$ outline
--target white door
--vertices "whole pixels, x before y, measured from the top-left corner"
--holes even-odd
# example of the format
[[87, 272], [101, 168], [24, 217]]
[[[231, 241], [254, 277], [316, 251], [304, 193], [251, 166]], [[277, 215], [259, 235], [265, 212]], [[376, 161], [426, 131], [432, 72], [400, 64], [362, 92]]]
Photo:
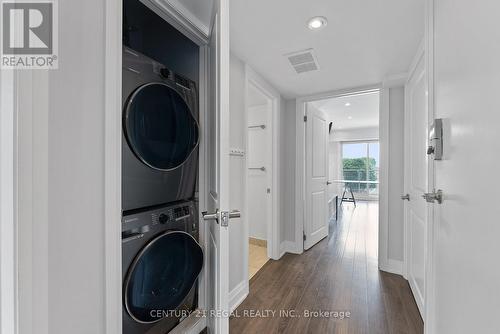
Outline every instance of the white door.
[[328, 170], [328, 121], [325, 113], [315, 108], [308, 104], [307, 109], [306, 136], [306, 216], [304, 224], [304, 249], [309, 249], [321, 240], [328, 236]]
[[204, 220], [207, 225], [207, 261], [206, 265], [208, 269], [206, 302], [207, 308], [207, 326], [210, 333], [225, 334], [229, 332], [229, 320], [228, 316], [229, 308], [229, 254], [228, 225], [230, 217], [229, 208], [229, 57], [229, 19], [228, 0], [215, 0], [215, 14], [211, 31], [209, 47], [209, 105], [206, 126], [207, 175], [206, 179], [207, 199], [206, 211], [203, 216]]
[[500, 12], [500, 1], [488, 0], [477, 2], [465, 0], [439, 0], [434, 3], [435, 17], [435, 58], [435, 117], [443, 119], [444, 155], [442, 160], [434, 162], [436, 188], [443, 190], [443, 204], [434, 204], [434, 255], [431, 260], [435, 279], [430, 278], [429, 316], [426, 322], [426, 333], [434, 334], [476, 333], [489, 334], [500, 333], [500, 218], [500, 198], [498, 174], [500, 163], [499, 147], [500, 101], [498, 90], [500, 83], [500, 22], [497, 17]]
[[425, 276], [425, 257], [427, 225], [427, 203], [422, 195], [428, 192], [428, 160], [426, 152], [427, 144], [428, 115], [427, 100], [427, 85], [424, 53], [421, 52], [417, 65], [411, 73], [406, 88], [405, 131], [405, 191], [409, 196], [409, 200], [405, 201], [405, 219], [406, 275], [420, 312], [424, 316]]

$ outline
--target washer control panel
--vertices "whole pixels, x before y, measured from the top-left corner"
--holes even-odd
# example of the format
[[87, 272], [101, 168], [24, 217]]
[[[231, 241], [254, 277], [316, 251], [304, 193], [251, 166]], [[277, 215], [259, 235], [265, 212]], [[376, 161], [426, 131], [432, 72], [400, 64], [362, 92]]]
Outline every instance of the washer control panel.
[[157, 212], [151, 213], [151, 225], [162, 224], [166, 224], [174, 222], [178, 222], [191, 217], [191, 213], [192, 211], [190, 205], [181, 205], [181, 206], [160, 210]]

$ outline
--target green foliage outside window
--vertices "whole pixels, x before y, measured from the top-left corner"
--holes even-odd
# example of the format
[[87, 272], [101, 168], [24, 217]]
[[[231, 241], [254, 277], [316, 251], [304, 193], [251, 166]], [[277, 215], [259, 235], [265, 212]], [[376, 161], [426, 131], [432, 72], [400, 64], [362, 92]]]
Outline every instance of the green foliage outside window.
[[[343, 177], [345, 180], [364, 181], [377, 181], [378, 179], [376, 161], [374, 158], [343, 158]], [[354, 188], [358, 188], [360, 185], [352, 184], [351, 186]], [[368, 188], [374, 188], [377, 186], [375, 184], [371, 184]], [[362, 186], [359, 188], [364, 188], [367, 186]]]

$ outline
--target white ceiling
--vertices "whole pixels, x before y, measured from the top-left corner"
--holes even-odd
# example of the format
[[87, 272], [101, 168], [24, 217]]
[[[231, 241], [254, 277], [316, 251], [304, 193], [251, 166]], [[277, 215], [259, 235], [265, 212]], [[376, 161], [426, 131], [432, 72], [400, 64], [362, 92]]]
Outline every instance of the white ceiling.
[[[385, 76], [406, 72], [424, 34], [424, 0], [317, 0], [313, 1], [295, 0], [230, 0], [231, 46], [232, 52], [251, 66], [272, 84], [287, 98], [346, 88], [357, 87], [380, 83]], [[320, 67], [320, 71], [296, 74], [284, 55], [296, 51], [303, 50], [313, 47]], [[312, 32], [307, 26], [307, 20], [314, 16], [326, 16], [329, 24], [322, 30]]]
[[[327, 113], [329, 118], [333, 123], [333, 129], [342, 131], [347, 130], [378, 127], [379, 123], [379, 92], [370, 92], [372, 93], [367, 93], [342, 97], [334, 98], [312, 102], [311, 104], [315, 107]], [[346, 104], [351, 104], [347, 106]]]

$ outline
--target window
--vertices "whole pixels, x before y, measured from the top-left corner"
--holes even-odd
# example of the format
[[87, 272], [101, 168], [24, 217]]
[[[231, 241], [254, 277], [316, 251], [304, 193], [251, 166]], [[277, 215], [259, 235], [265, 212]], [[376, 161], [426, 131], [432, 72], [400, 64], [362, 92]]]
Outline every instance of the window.
[[342, 172], [343, 180], [350, 181], [348, 182], [352, 189], [360, 198], [373, 199], [378, 198], [379, 164], [379, 141], [370, 141], [368, 142], [346, 142], [342, 143]]

